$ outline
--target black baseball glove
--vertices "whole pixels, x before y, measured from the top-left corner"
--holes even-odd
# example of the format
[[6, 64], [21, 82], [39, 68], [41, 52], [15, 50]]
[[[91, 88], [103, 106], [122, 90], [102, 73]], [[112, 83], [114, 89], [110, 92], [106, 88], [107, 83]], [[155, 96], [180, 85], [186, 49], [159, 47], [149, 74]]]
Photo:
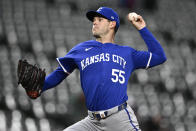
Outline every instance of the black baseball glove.
[[21, 84], [26, 91], [27, 95], [32, 99], [35, 99], [41, 95], [41, 93], [45, 79], [46, 73], [45, 74], [45, 69], [41, 70], [43, 69], [37, 67], [36, 65], [32, 65], [27, 62], [27, 60], [19, 60], [18, 63], [17, 73], [18, 79], [18, 84]]

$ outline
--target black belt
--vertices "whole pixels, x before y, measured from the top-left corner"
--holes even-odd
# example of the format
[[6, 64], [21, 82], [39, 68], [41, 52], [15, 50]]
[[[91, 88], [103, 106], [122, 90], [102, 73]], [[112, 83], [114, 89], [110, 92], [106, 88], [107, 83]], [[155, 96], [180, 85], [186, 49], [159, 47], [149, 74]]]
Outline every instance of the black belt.
[[97, 120], [105, 119], [107, 117], [124, 109], [127, 107], [127, 102], [124, 103], [118, 106], [112, 108], [105, 111], [97, 111], [99, 112], [88, 111], [89, 116], [92, 117]]

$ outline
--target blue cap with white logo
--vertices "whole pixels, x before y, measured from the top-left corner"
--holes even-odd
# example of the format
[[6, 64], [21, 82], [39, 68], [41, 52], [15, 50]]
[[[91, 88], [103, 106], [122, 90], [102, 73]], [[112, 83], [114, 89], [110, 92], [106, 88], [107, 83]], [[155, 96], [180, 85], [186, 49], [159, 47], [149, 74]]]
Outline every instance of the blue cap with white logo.
[[117, 31], [119, 27], [120, 23], [120, 20], [118, 15], [113, 9], [106, 7], [100, 7], [97, 11], [93, 11], [93, 10], [87, 12], [86, 14], [87, 18], [91, 21], [93, 21], [93, 19], [96, 15], [97, 16], [103, 17], [111, 21], [116, 21], [116, 25], [115, 30]]

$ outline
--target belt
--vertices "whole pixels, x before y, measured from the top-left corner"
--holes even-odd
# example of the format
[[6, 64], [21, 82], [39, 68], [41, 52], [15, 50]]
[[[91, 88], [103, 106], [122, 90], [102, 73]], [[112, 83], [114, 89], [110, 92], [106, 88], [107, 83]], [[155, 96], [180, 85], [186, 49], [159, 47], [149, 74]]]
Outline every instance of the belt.
[[95, 111], [89, 111], [88, 109], [88, 114], [90, 117], [95, 119], [98, 120], [104, 119], [109, 116], [122, 110], [126, 108], [127, 106], [127, 102], [124, 103], [120, 105], [107, 110], [101, 111], [97, 111], [93, 112]]

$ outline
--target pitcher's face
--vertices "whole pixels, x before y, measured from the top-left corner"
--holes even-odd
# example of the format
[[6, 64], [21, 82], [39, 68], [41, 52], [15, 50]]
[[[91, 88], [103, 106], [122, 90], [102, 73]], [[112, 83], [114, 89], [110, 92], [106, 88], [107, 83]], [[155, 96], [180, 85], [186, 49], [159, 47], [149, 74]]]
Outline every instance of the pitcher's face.
[[93, 22], [92, 32], [94, 37], [96, 38], [100, 38], [102, 36], [106, 35], [109, 31], [110, 27], [109, 29], [110, 21], [105, 18], [101, 17], [94, 17]]

